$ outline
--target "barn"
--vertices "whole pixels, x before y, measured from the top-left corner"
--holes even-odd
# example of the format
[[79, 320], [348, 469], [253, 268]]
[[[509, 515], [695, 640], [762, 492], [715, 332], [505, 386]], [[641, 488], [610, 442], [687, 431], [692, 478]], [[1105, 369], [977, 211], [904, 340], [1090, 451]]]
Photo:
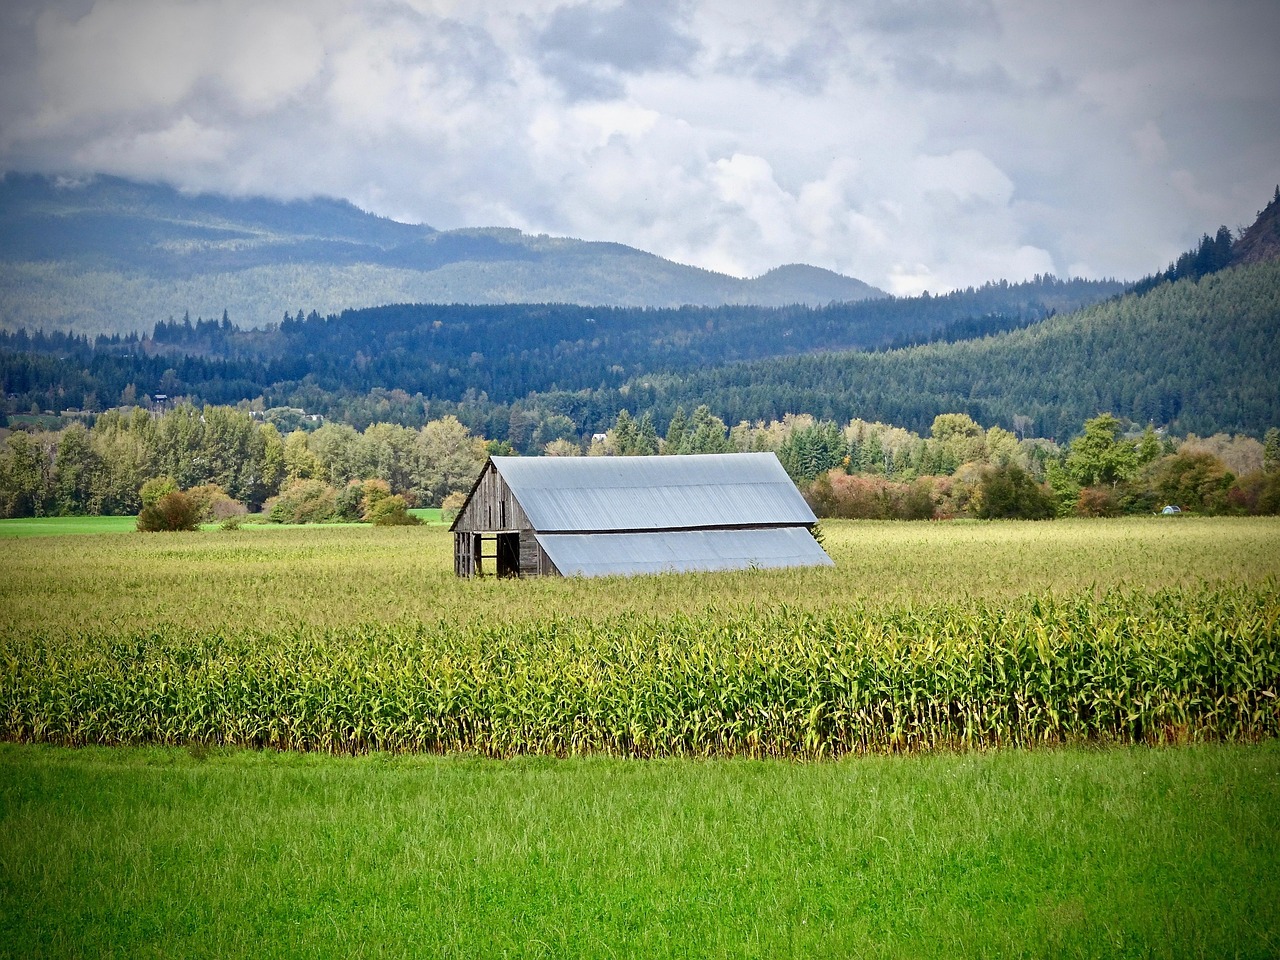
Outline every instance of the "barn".
[[491, 457], [486, 463], [452, 525], [455, 547], [455, 571], [458, 576], [605, 576], [678, 571], [833, 565], [811, 533], [817, 520], [773, 453], [743, 453], [644, 457]]

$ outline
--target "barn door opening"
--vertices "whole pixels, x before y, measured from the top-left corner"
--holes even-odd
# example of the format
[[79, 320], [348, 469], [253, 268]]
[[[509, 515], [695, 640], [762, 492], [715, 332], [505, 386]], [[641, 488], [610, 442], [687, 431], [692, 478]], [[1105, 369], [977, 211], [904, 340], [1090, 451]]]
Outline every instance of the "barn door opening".
[[519, 533], [501, 533], [496, 536], [497, 544], [496, 571], [498, 577], [518, 577], [520, 573], [520, 562]]

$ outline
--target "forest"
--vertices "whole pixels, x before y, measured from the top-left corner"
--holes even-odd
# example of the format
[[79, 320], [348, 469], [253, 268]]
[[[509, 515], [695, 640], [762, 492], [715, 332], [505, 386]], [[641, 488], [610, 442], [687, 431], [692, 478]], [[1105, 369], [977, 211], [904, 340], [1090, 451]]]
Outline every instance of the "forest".
[[[874, 300], [821, 307], [741, 307], [655, 309], [554, 305], [399, 305], [352, 311], [330, 316], [296, 314], [264, 330], [240, 330], [228, 318], [160, 321], [148, 337], [113, 335], [93, 339], [60, 333], [0, 333], [0, 374], [9, 414], [72, 408], [94, 412], [125, 402], [121, 397], [181, 396], [195, 403], [225, 404], [262, 397], [269, 406], [295, 406], [361, 426], [360, 399], [375, 390], [399, 390], [433, 404], [475, 404], [482, 394], [490, 404], [508, 405], [534, 394], [620, 389], [632, 378], [671, 375], [747, 360], [833, 349], [875, 350], [910, 341], [949, 340], [1023, 326], [1117, 293], [1119, 284], [1043, 277], [1024, 284], [995, 283], [938, 297]], [[601, 429], [617, 414], [617, 407], [574, 418], [585, 433]], [[496, 420], [488, 418], [484, 432], [504, 438]]]

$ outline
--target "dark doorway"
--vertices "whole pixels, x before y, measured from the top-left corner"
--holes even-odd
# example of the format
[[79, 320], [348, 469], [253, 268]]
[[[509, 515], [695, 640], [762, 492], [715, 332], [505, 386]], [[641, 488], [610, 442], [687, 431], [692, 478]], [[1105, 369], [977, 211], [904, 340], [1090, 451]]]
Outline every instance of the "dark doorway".
[[501, 533], [496, 535], [497, 544], [496, 557], [496, 572], [498, 577], [518, 577], [520, 573], [520, 549], [518, 533]]

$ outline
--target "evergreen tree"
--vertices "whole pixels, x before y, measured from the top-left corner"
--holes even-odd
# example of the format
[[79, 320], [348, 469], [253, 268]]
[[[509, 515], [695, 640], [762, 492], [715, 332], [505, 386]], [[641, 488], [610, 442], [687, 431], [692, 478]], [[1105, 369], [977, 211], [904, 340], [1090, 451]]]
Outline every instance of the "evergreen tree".
[[636, 433], [635, 448], [636, 455], [647, 456], [658, 454], [659, 441], [651, 413], [646, 411], [639, 420]]
[[665, 446], [663, 452], [667, 454], [678, 454], [683, 443], [688, 429], [688, 424], [684, 410], [682, 406], [677, 406], [674, 414], [669, 424], [665, 440]]

